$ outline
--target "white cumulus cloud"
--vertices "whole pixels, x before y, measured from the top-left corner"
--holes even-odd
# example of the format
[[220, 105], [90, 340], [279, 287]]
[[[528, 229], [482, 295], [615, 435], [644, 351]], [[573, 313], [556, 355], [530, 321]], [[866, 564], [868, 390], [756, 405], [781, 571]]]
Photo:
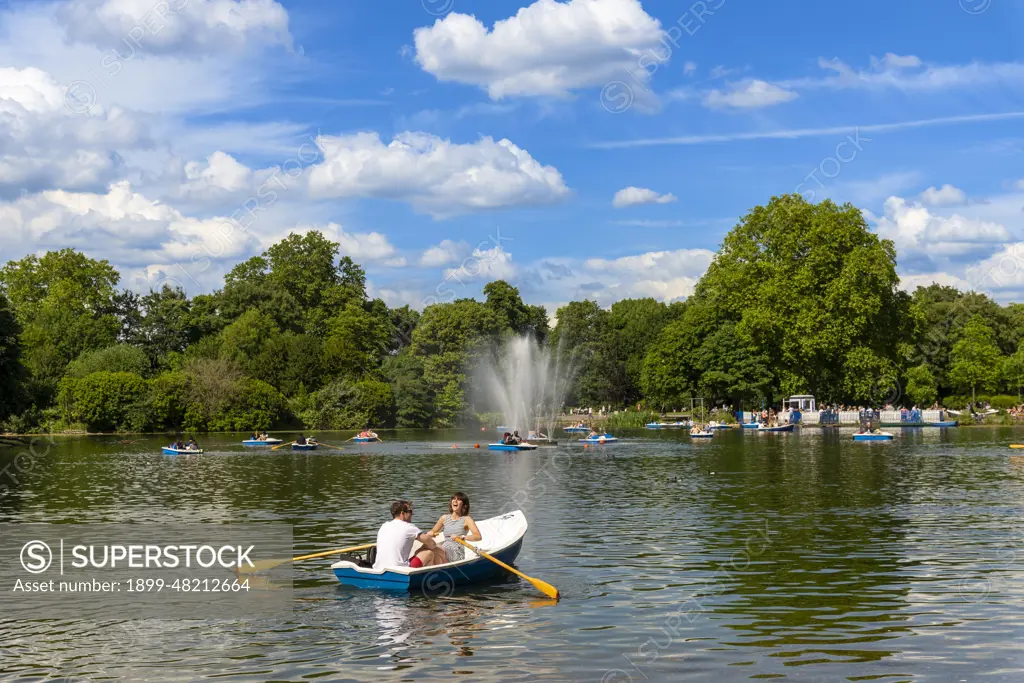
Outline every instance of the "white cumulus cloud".
[[200, 55], [242, 48], [249, 44], [264, 46], [268, 44], [290, 45], [291, 39], [288, 28], [288, 12], [275, 0], [108, 0], [69, 0], [58, 7], [57, 18], [72, 40], [116, 51], [119, 56], [126, 59], [140, 52], [157, 54]]
[[966, 196], [963, 191], [949, 184], [945, 184], [940, 188], [930, 187], [921, 193], [920, 199], [925, 204], [932, 206], [946, 206], [962, 204], [966, 202]]
[[676, 201], [677, 197], [670, 193], [662, 194], [650, 189], [631, 186], [616, 192], [613, 198], [613, 206], [616, 208], [622, 208], [636, 205], [651, 204], [663, 204]]
[[753, 109], [767, 107], [791, 101], [798, 97], [797, 93], [774, 84], [759, 80], [752, 79], [732, 84], [726, 90], [713, 89], [704, 96], [703, 103], [707, 108], [724, 108]]
[[538, 0], [510, 17], [496, 22], [490, 30], [474, 16], [453, 12], [429, 26], [414, 31], [415, 57], [418, 64], [441, 81], [457, 82], [482, 87], [495, 100], [510, 96], [566, 96], [577, 90], [602, 85], [630, 74], [645, 82], [651, 75], [639, 63], [643, 55], [653, 50], [656, 55], [664, 55], [666, 49], [661, 42], [664, 34], [659, 21], [646, 13], [638, 0], [571, 0], [567, 2]]
[[470, 245], [465, 242], [456, 242], [451, 240], [445, 239], [438, 244], [430, 247], [424, 251], [419, 260], [420, 265], [426, 267], [438, 267], [452, 264], [466, 257], [471, 251]]
[[552, 203], [565, 197], [569, 191], [557, 169], [540, 164], [527, 152], [506, 139], [495, 141], [487, 136], [470, 144], [457, 144], [429, 134], [408, 132], [399, 135], [385, 145], [377, 133], [361, 133], [339, 137], [320, 136], [317, 141], [324, 159], [309, 170], [308, 187], [312, 197], [373, 197], [409, 202], [417, 211], [441, 217], [477, 210]]

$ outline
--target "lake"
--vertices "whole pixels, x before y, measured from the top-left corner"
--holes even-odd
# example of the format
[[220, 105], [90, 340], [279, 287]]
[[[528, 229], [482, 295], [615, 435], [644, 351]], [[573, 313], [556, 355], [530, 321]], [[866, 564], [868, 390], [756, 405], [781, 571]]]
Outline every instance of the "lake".
[[[165, 436], [118, 445], [116, 437], [59, 437], [15, 463], [16, 451], [1, 449], [0, 522], [284, 522], [293, 526], [296, 555], [373, 541], [393, 498], [412, 499], [419, 525], [432, 526], [455, 489], [469, 493], [477, 520], [519, 507], [531, 525], [516, 567], [559, 588], [563, 598], [556, 604], [513, 575], [440, 595], [378, 593], [338, 587], [326, 559], [296, 563], [294, 613], [289, 618], [201, 621], [115, 620], [97, 624], [65, 619], [11, 622], [0, 615], [0, 679], [108, 679], [187, 681], [218, 677], [234, 681], [424, 680], [463, 675], [469, 680], [688, 681], [793, 680], [1024, 681], [1024, 580], [1019, 555], [1024, 545], [1024, 460], [1006, 445], [1024, 439], [1021, 428], [899, 429], [893, 443], [853, 443], [850, 430], [807, 428], [792, 434], [721, 433], [707, 443], [691, 442], [684, 433], [619, 430], [620, 444], [586, 448], [570, 443], [529, 453], [504, 453], [466, 448], [493, 435], [489, 432], [380, 432], [386, 443], [310, 453], [242, 449], [242, 434], [204, 437], [204, 456], [159, 456]], [[340, 445], [346, 435], [318, 434], [323, 442]]]

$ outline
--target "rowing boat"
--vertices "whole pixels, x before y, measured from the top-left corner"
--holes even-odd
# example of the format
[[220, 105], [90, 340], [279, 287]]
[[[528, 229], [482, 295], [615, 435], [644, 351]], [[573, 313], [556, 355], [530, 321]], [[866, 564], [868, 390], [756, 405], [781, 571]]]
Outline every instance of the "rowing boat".
[[300, 444], [294, 443], [290, 446], [293, 451], [314, 451], [318, 449], [319, 444]]
[[379, 441], [377, 436], [370, 437], [366, 437], [358, 436], [351, 439], [357, 443], [371, 443]]
[[590, 443], [613, 443], [618, 441], [618, 438], [606, 433], [604, 434], [592, 437], [589, 436], [580, 440], [583, 442]]
[[772, 427], [761, 425], [757, 428], [759, 432], [792, 432], [794, 429], [794, 425], [790, 424], [785, 425], [771, 426]]
[[859, 433], [853, 435], [853, 441], [887, 441], [891, 440], [895, 437], [891, 434], [883, 432], [877, 433]]
[[[465, 558], [455, 562], [418, 568], [404, 567], [392, 567], [376, 569], [360, 566], [355, 562], [343, 560], [330, 566], [341, 584], [361, 588], [406, 591], [419, 589], [448, 591], [453, 587], [467, 584], [501, 574], [504, 570], [494, 563], [465, 548]], [[476, 522], [482, 536], [481, 541], [475, 543], [480, 549], [507, 564], [513, 564], [519, 553], [528, 527], [524, 514], [518, 511]], [[417, 552], [421, 544], [417, 540], [413, 546], [413, 553]]]
[[927, 426], [944, 428], [951, 427], [958, 427], [958, 421], [953, 421], [938, 421], [927, 423]]
[[283, 442], [281, 439], [273, 438], [269, 438], [264, 440], [250, 439], [243, 440], [242, 444], [246, 446], [271, 446], [279, 444]]
[[591, 428], [587, 427], [566, 427], [562, 430], [569, 433], [589, 433]]
[[713, 438], [715, 432], [711, 431], [704, 431], [692, 432], [691, 430], [690, 435], [691, 438]]
[[491, 443], [487, 445], [489, 450], [502, 451], [522, 451], [535, 450], [539, 447], [535, 444], [525, 443], [515, 444]]
[[742, 429], [759, 429], [760, 427], [760, 423], [754, 422], [752, 423], [742, 423]]
[[707, 429], [716, 430], [731, 429], [733, 425], [727, 424], [715, 424], [713, 425], [709, 425]]
[[180, 449], [168, 447], [162, 447], [162, 452], [164, 455], [197, 454], [203, 454], [204, 451], [201, 449]]
[[644, 428], [651, 429], [659, 429], [678, 428], [691, 427], [693, 423], [677, 421], [672, 423], [657, 422], [647, 423]]

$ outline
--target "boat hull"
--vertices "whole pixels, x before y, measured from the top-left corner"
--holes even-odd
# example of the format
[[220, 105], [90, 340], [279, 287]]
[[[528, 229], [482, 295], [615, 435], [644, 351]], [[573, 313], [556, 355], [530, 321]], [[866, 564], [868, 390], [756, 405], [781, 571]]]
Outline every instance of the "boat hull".
[[378, 437], [356, 437], [352, 440], [357, 443], [373, 443], [378, 441]]
[[586, 427], [567, 427], [562, 430], [569, 433], [589, 433], [590, 429]]
[[596, 438], [586, 438], [579, 440], [585, 443], [592, 444], [603, 444], [614, 443], [618, 441], [618, 438], [608, 435]]
[[743, 423], [742, 426], [743, 429], [758, 429], [760, 428], [760, 424], [758, 423]]
[[492, 444], [488, 444], [488, 450], [501, 451], [529, 451], [536, 450], [539, 446], [532, 444], [510, 444], [494, 443]]
[[318, 449], [318, 445], [298, 444], [292, 444], [290, 448], [294, 451], [314, 451]]
[[258, 447], [263, 446], [272, 446], [277, 445], [283, 443], [283, 441], [279, 439], [270, 439], [266, 440], [244, 440], [241, 445], [248, 446]]
[[704, 439], [713, 438], [714, 434], [712, 433], [691, 433], [689, 437], [694, 438]]
[[893, 435], [885, 434], [853, 434], [853, 441], [890, 441], [894, 439]]
[[[506, 571], [483, 556], [475, 556], [453, 563], [416, 569], [406, 567], [400, 568], [376, 570], [359, 567], [351, 562], [338, 562], [331, 566], [340, 584], [353, 587], [392, 591], [447, 591], [452, 587], [466, 585], [500, 575]], [[508, 539], [492, 550], [488, 545], [481, 545], [481, 549], [507, 564], [513, 564], [521, 550], [527, 527], [525, 517], [521, 511], [516, 511], [503, 516], [477, 522], [485, 541], [490, 537], [501, 538], [508, 532]]]
[[758, 430], [760, 432], [790, 432], [794, 431], [794, 425], [790, 424], [791, 425], [787, 425], [772, 427], [759, 427]]
[[199, 454], [203, 454], [204, 451], [201, 449], [197, 450], [175, 449], [167, 447], [163, 447], [161, 452], [165, 455], [182, 455]]

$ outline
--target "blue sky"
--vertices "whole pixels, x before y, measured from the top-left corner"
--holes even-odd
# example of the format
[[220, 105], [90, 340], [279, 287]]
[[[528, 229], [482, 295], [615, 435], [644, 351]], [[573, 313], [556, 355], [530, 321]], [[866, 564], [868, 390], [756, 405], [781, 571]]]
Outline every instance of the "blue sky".
[[1020, 300], [1024, 279], [1020, 227], [1024, 211], [1024, 62], [1020, 38], [1024, 4], [986, 0], [780, 4], [716, 0], [688, 4], [650, 0], [503, 1], [427, 0], [395, 4], [220, 0], [66, 0], [0, 4], [0, 245], [4, 259], [70, 245], [119, 266], [126, 286], [143, 289], [169, 281], [194, 294], [216, 288], [229, 267], [293, 231], [321, 229], [367, 269], [373, 293], [398, 306], [476, 295], [487, 280], [502, 277], [518, 285], [528, 301], [550, 307], [587, 296], [604, 304], [629, 296], [653, 296], [670, 302], [689, 295], [723, 236], [748, 209], [786, 191], [856, 204], [876, 232], [896, 242], [904, 287], [940, 282], [987, 291], [1002, 301]]

